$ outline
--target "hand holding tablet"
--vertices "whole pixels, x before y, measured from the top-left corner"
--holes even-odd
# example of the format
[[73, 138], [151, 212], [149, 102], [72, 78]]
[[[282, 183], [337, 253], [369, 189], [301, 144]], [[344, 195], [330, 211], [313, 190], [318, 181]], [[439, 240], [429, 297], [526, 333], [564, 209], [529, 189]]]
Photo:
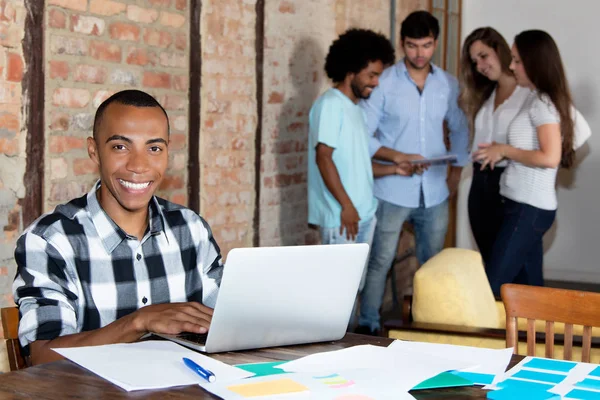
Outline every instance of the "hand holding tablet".
[[455, 162], [457, 161], [457, 156], [455, 155], [444, 155], [446, 156], [435, 157], [422, 159], [412, 160], [410, 162], [411, 165], [432, 165], [445, 164]]

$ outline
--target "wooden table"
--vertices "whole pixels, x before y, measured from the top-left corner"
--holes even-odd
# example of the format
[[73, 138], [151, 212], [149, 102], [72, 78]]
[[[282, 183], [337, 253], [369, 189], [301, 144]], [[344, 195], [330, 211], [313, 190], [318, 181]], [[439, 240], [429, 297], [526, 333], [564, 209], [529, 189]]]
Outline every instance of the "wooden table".
[[[159, 390], [152, 390], [127, 392], [70, 361], [65, 360], [0, 375], [0, 398], [23, 399], [138, 399], [218, 399], [196, 385]], [[234, 364], [283, 360], [292, 360], [307, 355], [319, 352], [336, 350], [356, 345], [370, 344], [384, 346], [390, 345], [392, 339], [358, 335], [349, 333], [340, 341], [315, 344], [263, 349], [252, 351], [223, 353], [212, 356], [228, 364]], [[418, 399], [463, 399], [468, 398], [485, 399], [487, 392], [477, 387], [464, 387], [413, 391], [411, 394]], [[514, 355], [510, 367], [523, 358]]]

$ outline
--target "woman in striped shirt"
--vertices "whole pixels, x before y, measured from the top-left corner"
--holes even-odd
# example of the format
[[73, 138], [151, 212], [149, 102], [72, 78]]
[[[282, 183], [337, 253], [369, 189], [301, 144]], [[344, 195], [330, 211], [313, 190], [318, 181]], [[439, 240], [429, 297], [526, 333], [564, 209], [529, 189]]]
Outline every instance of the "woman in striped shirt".
[[549, 33], [538, 30], [529, 30], [518, 34], [512, 47], [512, 61], [510, 65], [519, 86], [531, 89], [519, 111], [508, 127], [508, 143], [482, 143], [473, 155], [473, 159], [481, 163], [481, 168], [493, 168], [504, 159], [509, 161], [500, 181], [500, 192], [504, 204], [502, 224], [494, 243], [486, 270], [494, 294], [499, 295], [502, 283], [514, 282], [533, 285], [543, 285], [543, 236], [554, 222], [557, 206], [556, 187], [556, 174], [559, 166], [570, 167], [574, 160], [574, 125], [572, 115], [572, 99], [558, 48]]

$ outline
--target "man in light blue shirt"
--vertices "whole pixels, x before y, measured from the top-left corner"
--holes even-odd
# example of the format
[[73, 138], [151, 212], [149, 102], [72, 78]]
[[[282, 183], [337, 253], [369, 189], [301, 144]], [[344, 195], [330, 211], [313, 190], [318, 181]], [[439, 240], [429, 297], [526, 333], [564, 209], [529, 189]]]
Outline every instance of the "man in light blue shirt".
[[408, 176], [386, 175], [375, 180], [374, 193], [379, 200], [376, 216], [379, 222], [375, 231], [364, 289], [362, 293], [358, 333], [377, 334], [380, 327], [379, 310], [383, 300], [386, 278], [396, 253], [400, 232], [405, 221], [412, 221], [415, 230], [417, 258], [421, 265], [443, 248], [448, 222], [448, 196], [456, 191], [462, 167], [468, 160], [468, 127], [466, 119], [457, 102], [459, 90], [457, 80], [449, 74], [431, 63], [437, 43], [439, 28], [438, 20], [426, 11], [418, 11], [411, 14], [403, 21], [401, 29], [401, 41], [406, 57], [382, 74], [379, 87], [375, 89], [369, 99], [360, 102], [367, 116], [368, 133], [370, 137], [369, 152], [375, 162], [397, 162], [398, 151], [413, 159], [437, 157], [448, 154], [444, 139], [444, 124], [450, 130], [451, 153], [457, 155], [457, 163], [448, 170], [447, 165], [431, 165], [424, 173]]
[[385, 66], [394, 63], [394, 51], [388, 39], [370, 30], [351, 29], [340, 36], [331, 46], [326, 59], [325, 71], [335, 85], [317, 99], [310, 111], [309, 120], [308, 196], [309, 214], [308, 223], [320, 226], [322, 244], [371, 243], [376, 221], [375, 216], [377, 201], [373, 194], [373, 173], [369, 151], [367, 128], [364, 110], [358, 105], [359, 99], [367, 99], [378, 83], [378, 79]]

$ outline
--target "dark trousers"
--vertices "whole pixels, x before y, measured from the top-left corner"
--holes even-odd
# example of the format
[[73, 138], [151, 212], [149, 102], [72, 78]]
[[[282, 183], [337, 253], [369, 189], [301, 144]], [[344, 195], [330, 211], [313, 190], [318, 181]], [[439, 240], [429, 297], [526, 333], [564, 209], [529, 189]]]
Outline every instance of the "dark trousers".
[[473, 169], [473, 177], [468, 199], [468, 211], [470, 224], [473, 235], [483, 259], [484, 265], [488, 265], [493, 245], [502, 223], [503, 213], [503, 205], [502, 198], [499, 192], [499, 187], [500, 177], [505, 168], [486, 169], [481, 172], [481, 164], [474, 162]]
[[555, 218], [556, 210], [543, 210], [530, 205], [516, 202], [503, 197], [504, 202], [502, 223], [493, 246], [488, 263], [486, 265], [486, 271], [493, 293], [499, 297], [501, 285], [505, 283], [516, 283], [539, 286], [543, 286], [543, 236], [551, 227]]

